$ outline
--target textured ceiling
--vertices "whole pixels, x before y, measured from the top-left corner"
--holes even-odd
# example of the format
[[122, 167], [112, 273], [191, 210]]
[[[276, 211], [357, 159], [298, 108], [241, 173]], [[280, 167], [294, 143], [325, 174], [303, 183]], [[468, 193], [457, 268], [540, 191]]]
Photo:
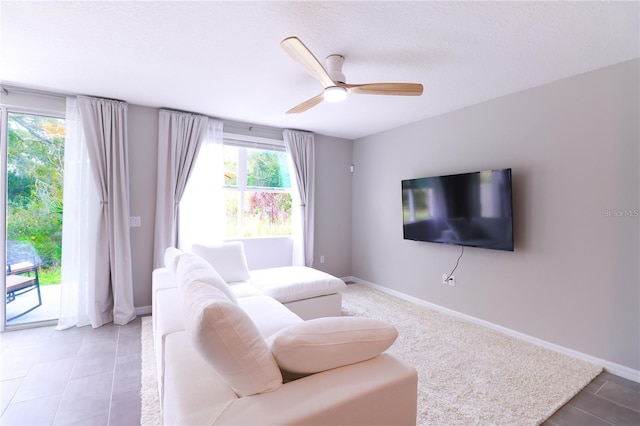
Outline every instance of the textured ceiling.
[[[150, 2], [38, 2], [2, 0], [0, 7], [0, 82], [30, 88], [122, 99], [134, 104], [187, 110], [225, 119], [278, 127], [310, 130], [318, 133], [353, 139], [451, 111], [463, 107], [640, 56], [640, 2], [630, 2]], [[324, 64], [325, 56], [336, 53], [347, 57], [343, 68], [348, 83], [393, 82], [418, 82], [426, 87], [421, 97], [351, 95], [344, 103], [332, 104], [325, 102], [303, 114], [287, 115], [283, 112], [322, 91], [321, 85], [296, 65], [279, 46], [281, 39], [296, 34]]]

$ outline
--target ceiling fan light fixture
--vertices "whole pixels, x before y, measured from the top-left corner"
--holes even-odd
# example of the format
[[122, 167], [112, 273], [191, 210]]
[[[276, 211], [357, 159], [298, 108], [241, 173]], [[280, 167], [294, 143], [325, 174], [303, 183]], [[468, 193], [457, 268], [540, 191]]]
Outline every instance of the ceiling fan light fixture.
[[337, 86], [330, 86], [325, 88], [323, 94], [324, 100], [331, 102], [341, 102], [345, 100], [347, 96], [347, 92], [346, 88]]

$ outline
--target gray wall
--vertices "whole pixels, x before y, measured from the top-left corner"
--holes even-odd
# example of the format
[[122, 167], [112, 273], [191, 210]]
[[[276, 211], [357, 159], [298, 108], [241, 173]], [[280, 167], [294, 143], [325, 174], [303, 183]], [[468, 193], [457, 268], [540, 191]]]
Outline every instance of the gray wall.
[[[352, 274], [356, 277], [519, 332], [636, 370], [640, 369], [640, 330], [639, 217], [606, 217], [604, 210], [639, 209], [639, 60], [635, 60], [504, 97], [355, 141], [354, 145]], [[505, 167], [513, 168], [515, 247], [514, 253], [466, 247], [457, 271], [455, 288], [441, 283], [441, 275], [451, 271], [460, 252], [460, 247], [403, 240], [400, 181], [404, 179]]]
[[139, 307], [147, 307], [151, 305], [151, 276], [153, 265], [153, 248], [155, 216], [158, 126], [158, 109], [134, 105], [129, 105], [128, 114], [129, 169], [130, 187], [130, 216], [140, 216], [142, 226], [130, 228], [130, 235], [132, 250], [134, 293], [134, 306]]
[[[351, 276], [351, 223], [352, 175], [350, 171], [352, 160], [353, 143], [349, 140], [320, 135], [315, 135], [315, 166], [316, 180], [315, 195], [316, 199], [315, 214], [314, 267], [339, 277]], [[325, 264], [320, 264], [320, 256], [324, 256]]]

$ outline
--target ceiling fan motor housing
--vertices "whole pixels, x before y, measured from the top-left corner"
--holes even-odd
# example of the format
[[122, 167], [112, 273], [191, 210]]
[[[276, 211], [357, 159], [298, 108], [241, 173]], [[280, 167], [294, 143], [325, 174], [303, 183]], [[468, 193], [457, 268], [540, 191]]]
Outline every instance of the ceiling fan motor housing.
[[330, 55], [326, 58], [327, 68], [327, 72], [333, 81], [341, 83], [346, 83], [346, 79], [342, 71], [342, 67], [345, 59], [342, 55], [334, 54]]

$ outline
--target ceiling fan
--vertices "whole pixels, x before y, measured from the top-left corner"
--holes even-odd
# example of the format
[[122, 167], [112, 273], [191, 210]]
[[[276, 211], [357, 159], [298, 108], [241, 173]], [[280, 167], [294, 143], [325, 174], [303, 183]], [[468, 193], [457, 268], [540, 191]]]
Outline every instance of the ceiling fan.
[[348, 93], [382, 95], [419, 96], [423, 93], [423, 84], [413, 83], [381, 83], [359, 84], [346, 84], [342, 68], [344, 57], [340, 55], [331, 55], [327, 57], [327, 69], [325, 69], [301, 40], [293, 36], [284, 39], [281, 43], [282, 48], [308, 73], [321, 82], [324, 88], [321, 93], [288, 110], [286, 114], [301, 113], [317, 105], [324, 100], [335, 102], [343, 101]]

